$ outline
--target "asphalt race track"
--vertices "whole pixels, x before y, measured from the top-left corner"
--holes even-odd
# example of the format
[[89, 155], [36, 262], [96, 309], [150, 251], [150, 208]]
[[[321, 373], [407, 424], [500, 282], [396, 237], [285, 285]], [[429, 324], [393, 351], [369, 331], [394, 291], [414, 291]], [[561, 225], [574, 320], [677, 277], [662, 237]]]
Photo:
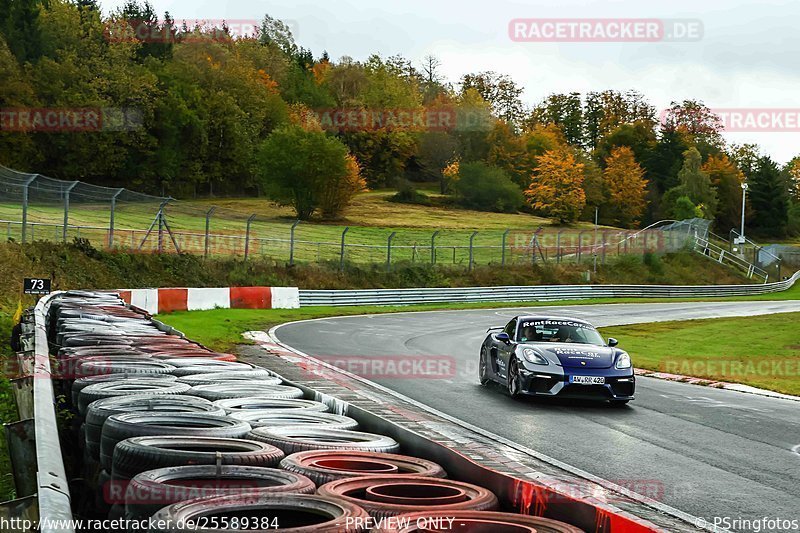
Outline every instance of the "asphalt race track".
[[[308, 321], [282, 326], [275, 332], [280, 341], [315, 356], [453, 356], [457, 366], [453, 376], [446, 379], [391, 379], [366, 377], [436, 409], [593, 474], [636, 490], [639, 485], [649, 487], [648, 492], [667, 504], [710, 521], [715, 517], [800, 519], [800, 454], [791, 450], [800, 444], [800, 402], [646, 378], [637, 378], [636, 400], [622, 409], [584, 402], [529, 399], [518, 401], [506, 397], [500, 387], [481, 388], [477, 380], [478, 349], [488, 327], [503, 325], [514, 315], [532, 312], [532, 308], [389, 314]], [[659, 321], [764, 314], [800, 311], [800, 301], [751, 302], [588, 305], [539, 308], [542, 312], [584, 318], [599, 326]]]

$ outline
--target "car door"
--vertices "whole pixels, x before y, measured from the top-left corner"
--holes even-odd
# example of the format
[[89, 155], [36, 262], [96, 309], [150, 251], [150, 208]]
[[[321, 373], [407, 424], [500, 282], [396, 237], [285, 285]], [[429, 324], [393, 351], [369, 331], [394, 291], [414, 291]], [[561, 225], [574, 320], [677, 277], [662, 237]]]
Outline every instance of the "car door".
[[515, 317], [504, 327], [503, 332], [507, 334], [512, 341], [508, 344], [498, 341], [496, 344], [497, 348], [496, 363], [497, 375], [503, 378], [507, 378], [507, 370], [511, 355], [513, 354], [516, 338], [517, 320]]

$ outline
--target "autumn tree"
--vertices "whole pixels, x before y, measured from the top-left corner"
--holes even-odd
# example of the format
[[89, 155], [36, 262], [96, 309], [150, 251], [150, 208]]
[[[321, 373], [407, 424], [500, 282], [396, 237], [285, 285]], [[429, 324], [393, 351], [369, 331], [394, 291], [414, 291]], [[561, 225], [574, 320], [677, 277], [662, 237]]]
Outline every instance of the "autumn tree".
[[525, 140], [514, 132], [511, 125], [504, 121], [497, 121], [487, 139], [490, 146], [487, 161], [491, 165], [501, 168], [520, 188], [525, 188], [530, 184], [531, 168], [530, 160], [525, 144]]
[[693, 203], [701, 208], [707, 218], [713, 218], [717, 205], [717, 197], [715, 191], [712, 189], [709, 175], [702, 168], [702, 159], [699, 151], [695, 148], [691, 148], [684, 152], [684, 162], [682, 167], [678, 174], [679, 181], [684, 190], [686, 195], [691, 199]]
[[644, 171], [637, 162], [632, 149], [626, 146], [621, 146], [612, 150], [605, 162], [606, 167], [603, 173], [603, 177], [608, 196], [606, 205], [611, 213], [611, 218], [615, 224], [630, 228], [636, 226], [646, 207], [647, 182], [644, 178]]
[[366, 189], [366, 181], [362, 178], [358, 161], [349, 153], [346, 157], [345, 167], [346, 171], [342, 174], [332, 172], [319, 192], [320, 197], [319, 208], [323, 219], [331, 220], [340, 218], [347, 206], [356, 194]]
[[361, 184], [353, 165], [354, 160], [348, 156], [347, 148], [341, 142], [321, 131], [309, 131], [297, 125], [288, 125], [277, 129], [263, 142], [258, 155], [260, 174], [264, 188], [271, 197], [281, 203], [294, 207], [298, 218], [307, 221], [319, 208], [328, 208], [327, 216], [335, 216], [344, 203]]
[[795, 157], [786, 164], [783, 171], [786, 177], [787, 185], [791, 199], [796, 203], [800, 203], [800, 156]]
[[523, 91], [508, 75], [500, 74], [491, 71], [467, 74], [461, 78], [461, 94], [471, 89], [476, 90], [485, 101], [490, 103], [496, 115], [510, 123], [516, 124], [520, 123], [523, 117], [523, 106], [520, 97]]
[[564, 136], [569, 143], [575, 146], [581, 146], [584, 141], [584, 128], [583, 111], [580, 93], [575, 92], [567, 94], [552, 94], [533, 109], [529, 121], [531, 125], [539, 125], [554, 124], [562, 131]]
[[563, 149], [549, 150], [537, 158], [537, 167], [531, 185], [525, 192], [529, 205], [535, 210], [563, 224], [576, 221], [585, 205], [586, 201], [585, 193], [583, 189], [583, 165], [578, 162], [571, 151]]
[[742, 190], [741, 186], [744, 181], [744, 175], [725, 154], [717, 156], [710, 156], [707, 161], [703, 164], [702, 169], [709, 177], [718, 199], [718, 203], [715, 215], [716, 227], [725, 234], [730, 229], [737, 226], [741, 216]]

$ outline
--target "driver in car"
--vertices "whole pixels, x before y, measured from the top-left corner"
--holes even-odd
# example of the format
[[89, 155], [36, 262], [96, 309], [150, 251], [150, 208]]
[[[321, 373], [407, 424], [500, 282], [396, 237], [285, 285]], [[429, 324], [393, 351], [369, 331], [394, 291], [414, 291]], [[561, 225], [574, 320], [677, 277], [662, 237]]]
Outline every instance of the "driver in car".
[[560, 342], [567, 343], [572, 342], [570, 335], [570, 328], [565, 326], [561, 326], [553, 337], [550, 338], [550, 342]]

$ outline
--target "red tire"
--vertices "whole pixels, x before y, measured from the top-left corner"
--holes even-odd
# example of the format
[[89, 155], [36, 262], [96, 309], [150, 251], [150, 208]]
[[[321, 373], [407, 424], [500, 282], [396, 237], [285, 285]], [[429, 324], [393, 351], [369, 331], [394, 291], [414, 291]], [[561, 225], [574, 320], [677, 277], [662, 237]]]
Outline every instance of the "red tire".
[[450, 480], [416, 476], [367, 476], [333, 481], [318, 488], [318, 494], [331, 497], [336, 497], [363, 507], [373, 518], [384, 518], [418, 511], [422, 509], [445, 512], [461, 510], [482, 511], [489, 511], [497, 509], [499, 505], [497, 497], [488, 489], [467, 483]]
[[386, 527], [380, 527], [373, 529], [372, 533], [413, 533], [431, 531], [438, 527], [444, 530], [449, 530], [454, 522], [458, 524], [458, 530], [471, 531], [503, 531], [547, 533], [583, 533], [582, 529], [563, 522], [545, 518], [509, 513], [473, 511], [428, 511], [399, 515], [396, 521]]
[[438, 478], [446, 478], [446, 473], [441, 466], [433, 462], [408, 456], [394, 454], [356, 451], [314, 450], [294, 454], [286, 457], [280, 462], [280, 467], [286, 470], [301, 474], [311, 479], [318, 485], [341, 479], [378, 475], [408, 475]]

